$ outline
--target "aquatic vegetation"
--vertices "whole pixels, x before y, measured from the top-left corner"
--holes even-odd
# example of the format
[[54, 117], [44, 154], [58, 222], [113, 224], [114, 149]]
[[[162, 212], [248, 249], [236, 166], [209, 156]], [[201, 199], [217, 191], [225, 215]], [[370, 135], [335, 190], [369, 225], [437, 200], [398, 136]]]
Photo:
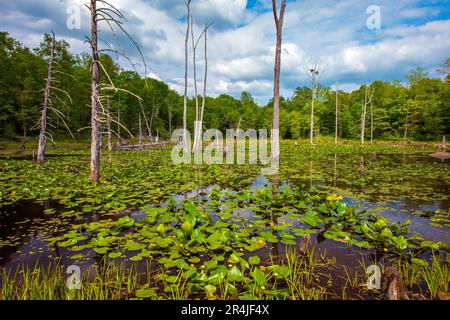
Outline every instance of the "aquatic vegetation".
[[450, 282], [450, 270], [448, 258], [438, 257], [434, 255], [431, 265], [424, 265], [422, 269], [422, 276], [427, 285], [430, 294], [430, 298], [434, 298], [438, 297], [441, 299], [450, 300], [448, 287]]
[[[436, 254], [446, 255], [450, 248], [445, 236], [448, 226], [447, 194], [446, 187], [449, 183], [448, 164], [420, 158], [412, 146], [401, 150], [412, 155], [401, 158], [387, 154], [400, 150], [394, 147], [376, 145], [364, 148], [354, 145], [324, 146], [297, 146], [285, 141], [279, 175], [270, 179], [259, 177], [260, 167], [256, 165], [230, 166], [174, 166], [169, 163], [170, 152], [166, 149], [148, 152], [113, 152], [103, 167], [101, 183], [90, 185], [85, 165], [88, 157], [72, 157], [70, 151], [61, 157], [50, 158], [44, 167], [37, 167], [26, 161], [1, 159], [0, 175], [1, 184], [0, 205], [4, 213], [0, 218], [0, 249], [38, 258], [61, 255], [76, 264], [94, 266], [100, 261], [113, 268], [105, 274], [83, 278], [90, 287], [84, 288], [75, 298], [114, 299], [295, 299], [356, 298], [383, 298], [381, 292], [369, 292], [365, 287], [366, 269], [355, 260], [353, 266], [340, 265], [339, 253], [328, 257], [322, 249], [339, 248], [348, 252], [357, 252], [366, 257], [374, 256], [385, 265], [396, 264], [409, 289], [432, 298], [444, 297], [448, 261], [441, 262], [439, 272], [431, 257]], [[61, 299], [74, 298], [59, 287], [65, 276], [61, 265], [54, 279], [46, 275], [46, 284], [39, 282], [43, 277], [33, 278], [33, 270], [22, 271], [27, 277], [23, 287], [14, 287], [13, 282], [21, 283], [20, 275], [4, 271], [2, 278], [3, 297], [21, 298], [21, 289], [38, 296], [39, 292], [26, 289], [27, 285], [41, 288], [45, 300], [51, 296]], [[434, 204], [404, 208], [402, 204], [421, 200], [443, 201], [442, 209]], [[421, 235], [422, 226], [441, 229], [443, 238]], [[19, 213], [42, 201], [35, 215], [22, 217]], [[38, 246], [22, 245], [31, 241], [26, 238], [39, 239]], [[108, 284], [114, 274], [118, 287], [111, 288]], [[44, 275], [45, 265], [35, 267], [37, 273]], [[18, 236], [16, 230], [26, 232], [26, 237]]]
[[100, 300], [129, 299], [134, 297], [138, 294], [139, 282], [145, 281], [147, 274], [151, 274], [151, 263], [147, 264], [146, 274], [137, 272], [136, 269], [131, 266], [101, 263], [81, 274], [80, 283], [80, 289], [70, 289], [67, 285], [68, 278], [67, 277], [66, 269], [58, 260], [54, 263], [46, 267], [37, 264], [32, 268], [25, 266], [20, 266], [14, 270], [2, 270], [1, 279], [0, 300]]

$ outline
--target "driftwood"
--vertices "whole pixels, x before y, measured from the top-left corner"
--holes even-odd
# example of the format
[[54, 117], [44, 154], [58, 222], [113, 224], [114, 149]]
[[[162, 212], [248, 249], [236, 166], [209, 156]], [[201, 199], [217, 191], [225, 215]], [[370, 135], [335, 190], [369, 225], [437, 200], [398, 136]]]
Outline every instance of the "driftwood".
[[405, 285], [398, 271], [393, 267], [387, 267], [383, 275], [383, 286], [386, 291], [386, 300], [409, 300], [409, 295]]

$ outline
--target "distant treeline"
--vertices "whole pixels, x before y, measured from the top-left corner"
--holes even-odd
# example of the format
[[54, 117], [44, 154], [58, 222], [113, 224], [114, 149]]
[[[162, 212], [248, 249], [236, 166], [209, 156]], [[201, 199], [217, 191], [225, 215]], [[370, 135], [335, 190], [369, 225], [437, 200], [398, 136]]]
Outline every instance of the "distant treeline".
[[[406, 139], [423, 140], [437, 140], [450, 132], [450, 78], [448, 74], [445, 81], [429, 78], [427, 74], [419, 68], [412, 71], [408, 76], [409, 81], [406, 87], [399, 82], [374, 81], [371, 85], [370, 91], [374, 90], [372, 105], [368, 107], [366, 134], [369, 138], [373, 120], [373, 139], [398, 139], [404, 137], [406, 128]], [[13, 139], [36, 136], [43, 98], [49, 51], [47, 34], [38, 48], [30, 50], [4, 32], [0, 32], [0, 137]], [[139, 118], [141, 114], [142, 133], [167, 139], [172, 131], [183, 126], [183, 97], [162, 82], [152, 79], [144, 79], [136, 72], [122, 70], [109, 55], [102, 55], [100, 60], [106, 73], [102, 71], [101, 80], [105, 85], [109, 83], [107, 74], [116, 87], [126, 90], [117, 92], [107, 91], [113, 131], [127, 139], [126, 130], [134, 134], [139, 133]], [[51, 104], [58, 112], [50, 112], [49, 120], [52, 137], [66, 136], [69, 128], [76, 138], [88, 136], [90, 119], [90, 59], [88, 55], [75, 55], [70, 53], [68, 43], [60, 39], [56, 47], [54, 82], [56, 87], [53, 91]], [[204, 121], [204, 128], [216, 128], [222, 130], [233, 128], [250, 129], [270, 129], [272, 118], [272, 102], [259, 107], [248, 92], [243, 92], [239, 99], [223, 94], [215, 98], [207, 97]], [[281, 98], [280, 130], [283, 138], [300, 138], [309, 136], [311, 90], [307, 87], [297, 88], [290, 99]], [[362, 112], [366, 90], [364, 85], [351, 93], [339, 92], [339, 136], [343, 138], [359, 138]], [[336, 92], [326, 87], [320, 87], [315, 108], [315, 125], [316, 135], [334, 135], [335, 125]], [[195, 100], [190, 98], [188, 112], [188, 128], [193, 132], [195, 113]], [[449, 73], [450, 59], [446, 63], [443, 71]], [[135, 96], [142, 98], [141, 103]], [[57, 116], [59, 111], [64, 117]]]

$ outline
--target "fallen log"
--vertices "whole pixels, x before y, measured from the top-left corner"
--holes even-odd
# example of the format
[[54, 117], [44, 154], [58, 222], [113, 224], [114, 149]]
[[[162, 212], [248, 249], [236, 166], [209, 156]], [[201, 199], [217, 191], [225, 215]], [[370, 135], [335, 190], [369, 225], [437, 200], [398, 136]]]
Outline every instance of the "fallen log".
[[138, 150], [153, 147], [164, 147], [164, 146], [176, 144], [178, 142], [173, 142], [167, 141], [169, 142], [157, 142], [144, 144], [128, 145], [123, 145], [117, 146], [116, 145], [115, 150], [127, 151], [128, 150]]

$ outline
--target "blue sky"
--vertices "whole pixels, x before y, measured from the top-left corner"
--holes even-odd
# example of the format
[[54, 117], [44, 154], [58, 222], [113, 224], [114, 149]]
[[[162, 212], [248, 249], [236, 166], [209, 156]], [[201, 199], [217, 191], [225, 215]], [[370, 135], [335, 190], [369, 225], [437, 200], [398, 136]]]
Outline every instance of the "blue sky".
[[[397, 1], [379, 0], [288, 0], [284, 29], [281, 88], [284, 96], [289, 97], [297, 86], [309, 85], [304, 69], [313, 58], [320, 58], [324, 65], [321, 80], [322, 85], [332, 85], [338, 81], [341, 89], [352, 90], [361, 85], [378, 79], [388, 81], [398, 80], [405, 81], [405, 73], [416, 67], [423, 67], [436, 77], [435, 71], [450, 54], [450, 0], [401, 0]], [[228, 93], [238, 97], [243, 90], [250, 91], [259, 103], [266, 103], [273, 94], [273, 68], [275, 37], [271, 0], [192, 0], [196, 33], [205, 22], [215, 21], [209, 35], [209, 54], [208, 94], [215, 96], [222, 93]], [[122, 10], [128, 18], [126, 28], [141, 45], [149, 68], [148, 75], [166, 81], [172, 88], [181, 92], [183, 87], [185, 14], [184, 0], [110, 0], [113, 4]], [[84, 36], [89, 34], [89, 19], [87, 10], [81, 9], [81, 28], [74, 30], [67, 28], [68, 9], [81, 6], [86, 0], [16, 0], [0, 2], [0, 30], [6, 31], [29, 47], [38, 46], [44, 32], [54, 30], [58, 37], [66, 39], [71, 45], [73, 52], [80, 53], [89, 49], [84, 42]], [[127, 50], [134, 61], [138, 61], [137, 52], [127, 40], [121, 37], [117, 39], [103, 26], [102, 38], [116, 47], [121, 46]], [[371, 5], [378, 5], [381, 11], [381, 27], [378, 31], [367, 28], [367, 8]], [[203, 55], [199, 52], [198, 73], [203, 74]], [[131, 68], [125, 61], [119, 61], [124, 68]], [[138, 72], [145, 72], [138, 66]]]

